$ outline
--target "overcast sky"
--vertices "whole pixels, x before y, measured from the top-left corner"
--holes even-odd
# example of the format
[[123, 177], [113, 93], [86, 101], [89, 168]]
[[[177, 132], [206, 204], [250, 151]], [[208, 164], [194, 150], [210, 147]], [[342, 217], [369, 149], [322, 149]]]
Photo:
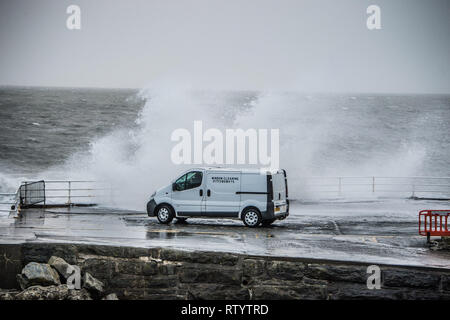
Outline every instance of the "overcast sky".
[[[166, 82], [179, 82], [199, 88], [226, 89], [296, 90], [310, 92], [383, 92], [450, 93], [450, 0], [330, 0], [326, 1], [278, 0], [79, 0], [0, 0], [0, 85], [15, 85], [105, 87], [142, 87], [149, 83]], [[368, 30], [366, 26], [366, 9], [371, 3], [381, 7], [381, 30]], [[81, 30], [66, 29], [66, 9], [71, 3], [81, 7]]]

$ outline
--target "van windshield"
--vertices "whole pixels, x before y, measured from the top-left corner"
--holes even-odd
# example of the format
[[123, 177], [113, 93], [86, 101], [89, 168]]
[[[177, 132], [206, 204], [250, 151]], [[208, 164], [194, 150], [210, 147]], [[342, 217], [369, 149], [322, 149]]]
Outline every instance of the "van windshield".
[[175, 190], [177, 191], [181, 191], [185, 189], [186, 174], [182, 176], [175, 181]]

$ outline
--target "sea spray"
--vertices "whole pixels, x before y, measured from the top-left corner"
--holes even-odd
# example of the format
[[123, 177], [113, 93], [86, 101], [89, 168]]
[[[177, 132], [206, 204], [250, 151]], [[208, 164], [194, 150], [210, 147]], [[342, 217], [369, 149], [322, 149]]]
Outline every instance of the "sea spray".
[[[91, 142], [89, 154], [73, 154], [64, 166], [65, 176], [108, 182], [114, 190], [113, 199], [103, 204], [126, 208], [142, 210], [150, 194], [158, 188], [166, 185], [190, 165], [175, 165], [169, 156], [175, 143], [169, 139], [173, 131], [180, 128], [192, 128], [195, 120], [201, 120], [206, 128], [216, 128], [223, 131], [229, 128], [251, 128], [280, 129], [280, 167], [287, 169], [290, 187], [290, 197], [298, 199], [315, 196], [304, 177], [334, 175], [417, 175], [427, 151], [421, 144], [406, 137], [398, 142], [395, 137], [379, 133], [379, 127], [386, 126], [373, 117], [374, 111], [366, 107], [360, 97], [347, 98], [340, 96], [307, 96], [295, 93], [277, 92], [268, 92], [249, 95], [246, 100], [237, 105], [228, 98], [232, 93], [199, 92], [187, 87], [155, 86], [142, 90], [139, 94], [145, 103], [132, 128], [118, 129]], [[358, 102], [367, 111], [354, 109]], [[51, 177], [53, 169], [46, 173]], [[391, 130], [394, 135], [397, 130]]]
[[171, 161], [170, 152], [172, 147], [171, 134], [176, 129], [184, 127], [190, 127], [195, 120], [201, 118], [207, 125], [220, 124], [220, 117], [207, 105], [202, 104], [198, 98], [198, 94], [187, 88], [150, 88], [140, 91], [140, 96], [145, 99], [146, 103], [136, 119], [134, 127], [127, 130], [118, 130], [96, 140], [91, 143], [89, 155], [81, 159], [78, 155], [74, 155], [66, 164], [67, 171], [72, 176], [109, 182], [114, 191], [114, 196], [111, 202], [105, 203], [111, 205], [133, 209], [142, 209], [150, 194], [157, 188], [167, 184], [180, 173], [190, 166], [176, 165]]

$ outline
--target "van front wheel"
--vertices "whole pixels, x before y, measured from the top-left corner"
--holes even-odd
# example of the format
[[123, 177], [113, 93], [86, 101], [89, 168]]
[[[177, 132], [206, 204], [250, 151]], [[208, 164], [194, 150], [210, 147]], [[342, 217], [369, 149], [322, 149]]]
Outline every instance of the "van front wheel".
[[250, 208], [245, 210], [242, 216], [243, 221], [246, 226], [251, 228], [256, 227], [261, 223], [261, 215], [258, 210], [253, 208]]
[[170, 207], [166, 205], [162, 205], [162, 206], [158, 208], [157, 213], [157, 218], [160, 223], [165, 224], [169, 224], [173, 219], [174, 215], [171, 208]]

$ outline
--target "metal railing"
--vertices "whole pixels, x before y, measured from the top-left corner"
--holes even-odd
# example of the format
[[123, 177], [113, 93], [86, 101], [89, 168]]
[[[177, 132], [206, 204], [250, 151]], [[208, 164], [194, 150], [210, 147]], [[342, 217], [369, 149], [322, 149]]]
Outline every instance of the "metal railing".
[[323, 195], [325, 194], [337, 196], [362, 195], [387, 195], [403, 196], [415, 198], [441, 198], [450, 199], [450, 177], [434, 177], [424, 176], [402, 177], [364, 176], [336, 176], [334, 177], [303, 177], [301, 183], [305, 190], [312, 195]]
[[45, 180], [46, 203], [50, 205], [76, 205], [81, 204], [88, 205], [97, 204], [99, 199], [103, 199], [106, 197], [112, 197], [112, 189], [109, 183], [90, 180]]
[[39, 181], [27, 182], [22, 182], [21, 184], [15, 193], [0, 193], [0, 213], [9, 213], [9, 216], [17, 216], [21, 208], [34, 205], [40, 203], [45, 203], [45, 183], [43, 179]]
[[[300, 186], [298, 191], [302, 198], [316, 198], [329, 199], [335, 197], [344, 197], [378, 195], [399, 198], [411, 197], [418, 198], [450, 199], [450, 177], [401, 177], [361, 176], [339, 176], [329, 177], [307, 177], [299, 178]], [[66, 206], [77, 205], [90, 205], [109, 202], [114, 196], [112, 187], [106, 182], [87, 180], [45, 180], [45, 204]], [[20, 205], [23, 201], [20, 186], [16, 193], [0, 193], [0, 205], [6, 205], [6, 207], [0, 207], [0, 212], [8, 212], [16, 217], [20, 209]], [[31, 183], [36, 181], [26, 181], [21, 184]], [[33, 194], [29, 194], [28, 198], [33, 198]]]
[[43, 181], [23, 181], [15, 193], [0, 193], [0, 214], [8, 214], [9, 216], [17, 217], [21, 209], [28, 206], [62, 206], [85, 205], [95, 205], [102, 201], [112, 199], [113, 191], [111, 187], [108, 183], [104, 182], [85, 180], [45, 180], [45, 182]]
[[43, 202], [45, 206], [45, 202], [46, 198], [45, 193], [46, 189], [44, 180], [28, 182], [23, 182], [19, 188], [20, 196], [20, 205], [24, 207], [34, 205]]

